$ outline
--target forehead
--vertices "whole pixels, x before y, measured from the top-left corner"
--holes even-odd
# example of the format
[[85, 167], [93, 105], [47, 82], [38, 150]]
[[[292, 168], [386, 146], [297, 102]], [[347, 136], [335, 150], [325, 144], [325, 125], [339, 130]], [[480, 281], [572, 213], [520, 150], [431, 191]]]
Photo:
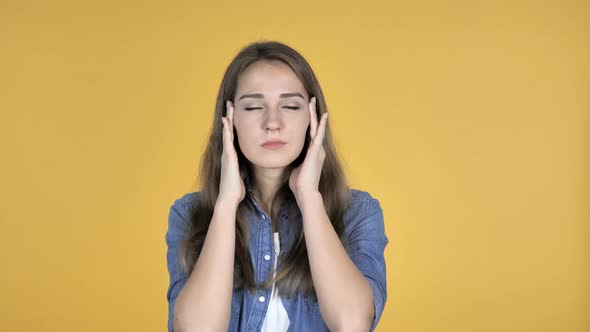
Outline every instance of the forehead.
[[238, 78], [236, 95], [239, 93], [256, 93], [279, 94], [285, 92], [300, 92], [305, 96], [307, 95], [303, 85], [291, 68], [286, 64], [280, 61], [260, 60], [250, 64]]

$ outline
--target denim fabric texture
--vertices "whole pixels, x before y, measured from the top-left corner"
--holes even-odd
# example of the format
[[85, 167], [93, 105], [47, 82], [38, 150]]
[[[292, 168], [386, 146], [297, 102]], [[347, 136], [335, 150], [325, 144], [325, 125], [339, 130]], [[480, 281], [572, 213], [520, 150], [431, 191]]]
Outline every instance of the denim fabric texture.
[[[352, 200], [344, 214], [345, 232], [348, 238], [348, 254], [352, 261], [367, 280], [372, 290], [374, 302], [375, 314], [370, 331], [374, 331], [381, 317], [387, 297], [384, 251], [389, 241], [385, 233], [383, 214], [379, 201], [364, 191], [351, 189]], [[165, 236], [167, 247], [167, 264], [170, 280], [166, 296], [168, 303], [168, 332], [172, 331], [173, 312], [177, 297], [189, 277], [182, 272], [179, 257], [179, 244], [188, 231], [189, 210], [199, 199], [199, 192], [193, 192], [176, 199], [170, 208], [167, 232]], [[248, 214], [249, 234], [249, 250], [256, 282], [261, 283], [267, 275], [271, 275], [274, 264], [273, 241], [270, 218], [252, 198], [256, 210]], [[246, 290], [235, 288], [232, 295], [231, 306], [231, 317], [228, 331], [234, 332], [251, 331], [260, 331], [270, 299], [272, 288], [258, 291], [253, 294]], [[288, 332], [330, 331], [322, 317], [317, 299], [305, 297], [299, 292], [290, 298], [282, 298], [283, 304], [288, 314], [290, 322]], [[286, 209], [281, 209], [277, 225], [281, 240], [281, 257], [294, 245], [301, 226], [301, 213], [291, 217], [285, 213]], [[247, 197], [251, 197], [252, 185], [247, 177], [246, 181]], [[270, 255], [271, 260], [265, 260], [265, 255]]]

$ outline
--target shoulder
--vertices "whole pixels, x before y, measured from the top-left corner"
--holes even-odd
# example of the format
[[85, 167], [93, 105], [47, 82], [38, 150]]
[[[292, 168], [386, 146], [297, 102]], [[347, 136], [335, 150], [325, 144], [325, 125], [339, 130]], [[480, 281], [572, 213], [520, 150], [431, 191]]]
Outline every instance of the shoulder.
[[378, 198], [366, 191], [350, 188], [350, 201], [346, 209], [345, 209], [343, 217], [345, 232], [348, 236], [355, 236], [362, 232], [371, 231], [377, 234], [382, 234], [385, 232], [384, 227], [384, 221], [382, 208]]
[[349, 188], [350, 200], [345, 212], [346, 213], [354, 213], [371, 212], [375, 212], [375, 210], [381, 210], [380, 202], [377, 198], [368, 192], [359, 189]]
[[349, 188], [350, 195], [351, 199], [351, 203], [359, 203], [363, 202], [365, 203], [373, 201], [378, 201], [377, 199], [368, 192], [359, 189]]
[[173, 202], [171, 207], [179, 212], [184, 213], [186, 215], [190, 209], [195, 206], [198, 202], [200, 196], [200, 192], [190, 192], [181, 195], [181, 196], [176, 198]]
[[197, 204], [200, 196], [200, 192], [189, 192], [182, 195], [174, 199], [170, 207], [169, 218], [169, 228], [179, 228], [185, 230], [187, 229], [191, 211]]

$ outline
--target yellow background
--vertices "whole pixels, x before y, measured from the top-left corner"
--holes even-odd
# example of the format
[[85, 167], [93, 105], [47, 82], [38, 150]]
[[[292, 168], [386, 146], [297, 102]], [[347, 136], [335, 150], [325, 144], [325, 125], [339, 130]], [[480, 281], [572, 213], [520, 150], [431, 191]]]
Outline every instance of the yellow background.
[[366, 190], [381, 201], [390, 244], [387, 248], [388, 300], [378, 331], [536, 331], [590, 331], [589, 206], [590, 13], [588, 1], [444, 1], [318, 2], [244, 1], [186, 2], [123, 1], [1, 1], [0, 6], [0, 149], [1, 153], [0, 240], [0, 331], [162, 331], [166, 330], [168, 278], [164, 243], [169, 207], [175, 199], [194, 189], [193, 183], [210, 126], [215, 98], [223, 72], [240, 47], [259, 39], [281, 40], [303, 53], [315, 70], [326, 94], [333, 134], [354, 188]]

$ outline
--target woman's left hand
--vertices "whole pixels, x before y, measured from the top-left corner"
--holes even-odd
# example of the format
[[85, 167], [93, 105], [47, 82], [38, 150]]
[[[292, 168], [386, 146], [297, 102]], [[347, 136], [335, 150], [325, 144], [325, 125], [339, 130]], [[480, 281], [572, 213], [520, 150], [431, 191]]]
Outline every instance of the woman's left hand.
[[318, 188], [323, 164], [325, 157], [325, 151], [323, 146], [323, 142], [328, 115], [327, 112], [322, 115], [318, 127], [318, 122], [316, 112], [316, 98], [312, 97], [309, 104], [310, 120], [310, 136], [311, 140], [303, 163], [292, 171], [289, 180], [289, 186], [296, 198], [301, 197], [306, 193], [319, 192]]

